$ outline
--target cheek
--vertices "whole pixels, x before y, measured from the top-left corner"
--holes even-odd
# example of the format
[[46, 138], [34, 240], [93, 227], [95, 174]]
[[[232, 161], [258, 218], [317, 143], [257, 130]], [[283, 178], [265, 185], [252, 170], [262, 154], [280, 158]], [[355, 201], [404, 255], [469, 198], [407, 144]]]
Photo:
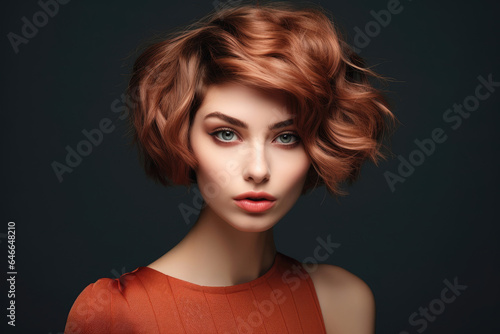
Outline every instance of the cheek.
[[278, 175], [282, 182], [289, 185], [289, 190], [294, 190], [298, 189], [301, 190], [305, 182], [309, 168], [311, 164], [310, 160], [304, 150], [299, 152], [294, 152], [293, 154], [289, 154], [281, 159], [278, 160], [280, 165], [279, 168], [280, 172]]
[[201, 146], [196, 148], [198, 149], [193, 150], [198, 161], [198, 167], [196, 171], [198, 181], [205, 182], [211, 182], [213, 173], [217, 169], [217, 165], [218, 159], [210, 158], [212, 156], [209, 148], [205, 146], [205, 147]]
[[227, 154], [221, 154], [220, 149], [210, 142], [211, 139], [195, 140], [193, 147], [193, 151], [198, 161], [198, 167], [195, 172], [196, 172], [199, 187], [202, 194], [204, 193], [216, 194], [230, 183], [230, 178], [229, 173], [225, 172], [227, 168], [229, 155]]

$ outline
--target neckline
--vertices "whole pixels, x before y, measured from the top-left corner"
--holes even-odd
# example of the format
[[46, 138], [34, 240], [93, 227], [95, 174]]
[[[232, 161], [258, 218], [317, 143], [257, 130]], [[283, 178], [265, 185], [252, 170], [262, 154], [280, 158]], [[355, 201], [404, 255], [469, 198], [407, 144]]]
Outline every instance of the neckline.
[[164, 279], [192, 290], [207, 292], [212, 293], [226, 293], [235, 292], [252, 288], [263, 283], [276, 272], [277, 268], [282, 257], [282, 255], [280, 252], [276, 252], [274, 260], [272, 266], [262, 275], [251, 281], [234, 285], [226, 286], [208, 286], [196, 284], [185, 280], [168, 275], [150, 267], [144, 266], [139, 267], [136, 271], [140, 271], [161, 277]]

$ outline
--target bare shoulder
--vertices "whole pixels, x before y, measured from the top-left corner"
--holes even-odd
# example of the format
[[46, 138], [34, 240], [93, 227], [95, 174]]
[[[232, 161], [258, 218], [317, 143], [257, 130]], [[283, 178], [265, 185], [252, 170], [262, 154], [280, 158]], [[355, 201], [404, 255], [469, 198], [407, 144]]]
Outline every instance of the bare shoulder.
[[370, 288], [362, 279], [342, 268], [334, 265], [324, 264], [320, 264], [314, 269], [310, 269], [308, 265], [301, 264], [309, 274], [314, 284], [323, 316], [327, 333], [344, 334], [373, 334], [375, 325], [375, 303], [373, 294]]

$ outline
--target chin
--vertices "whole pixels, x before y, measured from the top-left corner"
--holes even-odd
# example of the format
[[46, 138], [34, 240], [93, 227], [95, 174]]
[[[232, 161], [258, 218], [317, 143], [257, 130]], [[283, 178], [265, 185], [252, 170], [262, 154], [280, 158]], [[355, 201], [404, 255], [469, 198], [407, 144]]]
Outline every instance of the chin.
[[242, 212], [241, 214], [230, 217], [221, 217], [227, 224], [231, 226], [235, 229], [242, 232], [263, 232], [268, 230], [275, 226], [279, 220], [271, 215], [267, 214], [248, 214]]
[[275, 224], [260, 224], [258, 225], [250, 223], [246, 225], [244, 224], [239, 224], [237, 225], [231, 224], [234, 228], [242, 232], [263, 232], [267, 231], [272, 228]]

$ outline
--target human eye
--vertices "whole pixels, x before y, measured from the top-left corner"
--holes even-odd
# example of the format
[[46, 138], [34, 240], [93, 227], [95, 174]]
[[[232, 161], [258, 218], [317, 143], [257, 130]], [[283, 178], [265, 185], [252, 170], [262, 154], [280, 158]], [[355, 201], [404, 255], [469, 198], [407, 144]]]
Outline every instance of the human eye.
[[276, 138], [280, 144], [282, 144], [286, 146], [294, 146], [300, 142], [300, 139], [297, 134], [290, 132], [286, 132], [288, 133], [283, 133], [281, 134]]
[[228, 128], [222, 128], [214, 131], [209, 134], [221, 142], [233, 142], [237, 137], [236, 132]]

